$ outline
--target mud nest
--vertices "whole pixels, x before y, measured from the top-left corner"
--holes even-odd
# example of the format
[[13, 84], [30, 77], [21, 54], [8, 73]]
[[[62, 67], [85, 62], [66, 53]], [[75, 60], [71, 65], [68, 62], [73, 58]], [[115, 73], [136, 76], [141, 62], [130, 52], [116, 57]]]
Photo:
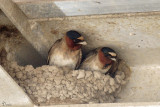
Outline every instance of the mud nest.
[[100, 72], [94, 71], [95, 72], [89, 71], [79, 70], [67, 71], [63, 68], [59, 68], [55, 66], [44, 65], [44, 66], [34, 69], [32, 65], [28, 65], [24, 67], [23, 66], [19, 66], [16, 62], [7, 62], [4, 67], [6, 70], [10, 75], [22, 88], [29, 96], [35, 104], [41, 105], [62, 104], [70, 104], [91, 103], [103, 103], [114, 102], [116, 97], [121, 92], [122, 86], [126, 84], [127, 80], [128, 80], [126, 76], [128, 75], [125, 73], [129, 71], [128, 65], [127, 67], [123, 61], [122, 60], [119, 64], [117, 73], [116, 74], [115, 78], [113, 78], [108, 75], [101, 74]]

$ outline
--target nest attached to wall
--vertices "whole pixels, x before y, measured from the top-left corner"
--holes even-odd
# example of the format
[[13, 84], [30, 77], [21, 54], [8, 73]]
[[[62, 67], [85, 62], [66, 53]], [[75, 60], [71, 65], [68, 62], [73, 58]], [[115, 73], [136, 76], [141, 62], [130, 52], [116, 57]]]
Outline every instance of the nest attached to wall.
[[115, 78], [113, 78], [108, 75], [101, 74], [101, 73], [97, 71], [93, 71], [77, 70], [70, 71], [66, 68], [59, 68], [55, 66], [43, 65], [45, 66], [35, 68], [34, 69], [32, 65], [23, 66], [19, 66], [16, 62], [13, 62], [14, 50], [15, 48], [17, 48], [12, 46], [17, 46], [21, 44], [22, 40], [23, 39], [19, 36], [15, 36], [17, 35], [17, 31], [16, 31], [11, 28], [7, 28], [4, 26], [0, 26], [0, 34], [1, 32], [0, 41], [0, 63], [10, 75], [28, 95], [32, 100], [35, 104], [40, 105], [66, 104], [71, 104], [94, 103], [103, 103], [114, 102], [121, 91], [123, 86], [125, 86], [129, 78], [131, 72], [129, 68], [123, 60], [119, 61], [117, 72], [116, 70]]

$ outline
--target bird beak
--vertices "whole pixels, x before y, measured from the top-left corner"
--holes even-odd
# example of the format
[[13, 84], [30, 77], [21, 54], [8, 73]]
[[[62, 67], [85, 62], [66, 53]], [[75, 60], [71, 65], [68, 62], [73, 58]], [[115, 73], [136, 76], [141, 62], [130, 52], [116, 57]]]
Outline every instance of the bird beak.
[[84, 37], [82, 36], [78, 37], [80, 38], [76, 38], [82, 41], [84, 40]]
[[107, 52], [112, 56], [116, 56], [116, 53], [112, 52]]
[[88, 42], [84, 41], [84, 37], [82, 36], [81, 36], [78, 38], [76, 39], [82, 40], [76, 44], [87, 45], [87, 43]]
[[82, 42], [79, 42], [76, 44], [87, 45], [87, 42], [85, 41], [80, 41]]
[[109, 58], [112, 60], [116, 62], [118, 60], [115, 58]]

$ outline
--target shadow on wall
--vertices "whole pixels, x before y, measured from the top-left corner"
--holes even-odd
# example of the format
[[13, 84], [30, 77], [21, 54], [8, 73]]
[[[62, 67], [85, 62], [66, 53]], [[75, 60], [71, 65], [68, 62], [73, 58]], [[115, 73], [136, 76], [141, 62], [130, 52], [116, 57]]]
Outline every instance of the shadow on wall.
[[[43, 59], [40, 55], [32, 46], [28, 41], [23, 38], [21, 34], [14, 26], [8, 25], [0, 25], [0, 50], [2, 50], [2, 49], [6, 51], [7, 55], [7, 60], [12, 61], [16, 61], [19, 65], [23, 66], [28, 65], [33, 65], [35, 67], [41, 66], [46, 64], [46, 59]], [[1, 55], [2, 57], [5, 55]]]
[[48, 64], [47, 63], [47, 60], [41, 57], [41, 56], [29, 43], [27, 44], [22, 44], [20, 49], [18, 49], [20, 50], [16, 52], [16, 57], [15, 55], [17, 63], [22, 66], [29, 65], [33, 65], [34, 67], [38, 67], [44, 65]]

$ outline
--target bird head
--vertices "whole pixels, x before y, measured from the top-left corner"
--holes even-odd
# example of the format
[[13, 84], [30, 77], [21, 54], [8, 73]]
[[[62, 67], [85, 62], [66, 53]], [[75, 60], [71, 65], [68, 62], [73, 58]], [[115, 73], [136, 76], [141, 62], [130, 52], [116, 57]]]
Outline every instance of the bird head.
[[112, 64], [112, 63], [117, 61], [117, 56], [116, 52], [112, 49], [107, 47], [102, 47], [99, 51], [99, 59], [102, 64], [104, 64], [104, 68], [105, 67]]
[[67, 32], [66, 35], [66, 42], [69, 48], [73, 50], [77, 50], [81, 48], [82, 45], [87, 45], [86, 41], [84, 41], [84, 37], [82, 35], [76, 31], [72, 30], [71, 30]]

